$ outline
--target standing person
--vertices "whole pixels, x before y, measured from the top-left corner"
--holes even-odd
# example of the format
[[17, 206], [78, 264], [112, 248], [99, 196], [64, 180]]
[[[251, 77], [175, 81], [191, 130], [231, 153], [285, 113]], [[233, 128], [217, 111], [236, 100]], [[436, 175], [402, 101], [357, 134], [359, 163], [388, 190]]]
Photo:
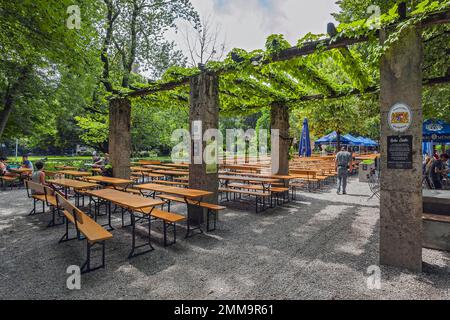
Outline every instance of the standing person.
[[447, 160], [447, 155], [445, 154], [441, 154], [438, 160], [434, 160], [430, 168], [430, 177], [433, 183], [435, 189], [442, 189], [442, 176], [445, 172], [445, 163]]
[[342, 147], [340, 152], [337, 153], [335, 163], [338, 177], [337, 178], [337, 194], [339, 194], [342, 188], [343, 195], [344, 194], [346, 194], [347, 179], [348, 175], [348, 171], [352, 164], [352, 155], [350, 152], [346, 151], [346, 147]]

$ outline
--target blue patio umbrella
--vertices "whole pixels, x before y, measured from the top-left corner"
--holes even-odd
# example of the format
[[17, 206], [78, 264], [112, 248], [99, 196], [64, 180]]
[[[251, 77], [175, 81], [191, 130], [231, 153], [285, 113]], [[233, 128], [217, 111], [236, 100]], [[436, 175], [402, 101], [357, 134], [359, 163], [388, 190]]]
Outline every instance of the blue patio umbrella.
[[[315, 141], [315, 144], [319, 145], [322, 144], [333, 144], [337, 143], [337, 134], [334, 130], [333, 132]], [[340, 138], [340, 143], [343, 145], [349, 145], [351, 144], [351, 140], [348, 139], [345, 135], [341, 135]]]
[[350, 141], [350, 145], [353, 146], [362, 146], [363, 144], [363, 142], [359, 139], [355, 137], [350, 134], [347, 134], [343, 136]]
[[301, 136], [299, 144], [299, 156], [307, 157], [311, 157], [312, 154], [309, 129], [308, 120], [305, 118], [303, 122], [303, 127]]
[[440, 120], [426, 120], [423, 125], [423, 141], [425, 142], [442, 143], [446, 143], [450, 142], [450, 124], [444, 121]]
[[371, 139], [363, 137], [359, 136], [361, 137], [356, 138], [362, 142], [362, 146], [370, 147], [374, 147], [378, 146], [378, 143], [377, 143]]

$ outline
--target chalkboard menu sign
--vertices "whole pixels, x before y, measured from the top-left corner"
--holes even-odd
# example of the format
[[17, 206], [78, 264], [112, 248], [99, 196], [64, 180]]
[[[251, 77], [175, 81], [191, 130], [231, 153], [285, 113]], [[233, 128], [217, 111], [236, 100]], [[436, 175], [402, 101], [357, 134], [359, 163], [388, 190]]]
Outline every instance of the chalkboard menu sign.
[[387, 136], [387, 167], [390, 169], [413, 169], [412, 156], [412, 144], [413, 136], [410, 135], [406, 136]]

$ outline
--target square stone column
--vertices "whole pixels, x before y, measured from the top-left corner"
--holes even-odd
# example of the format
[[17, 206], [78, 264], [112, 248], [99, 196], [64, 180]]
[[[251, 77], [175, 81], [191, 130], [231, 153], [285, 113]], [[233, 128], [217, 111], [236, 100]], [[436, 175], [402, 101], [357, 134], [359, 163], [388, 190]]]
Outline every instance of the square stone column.
[[[210, 129], [219, 129], [219, 83], [217, 74], [207, 72], [202, 72], [199, 76], [192, 78], [190, 82], [190, 129], [192, 141], [192, 146], [191, 163], [189, 167], [189, 188], [198, 189], [212, 192], [211, 196], [202, 199], [206, 202], [218, 204], [218, 188], [219, 184], [218, 177], [218, 163], [215, 167], [206, 164], [202, 156], [207, 144], [203, 139], [205, 132]], [[197, 207], [189, 206], [189, 215], [194, 222], [200, 222], [204, 220], [203, 210]], [[201, 132], [198, 132], [198, 137], [192, 134], [194, 123], [201, 123]], [[197, 148], [201, 149], [197, 158], [194, 152]], [[222, 149], [222, 146], [217, 147]]]
[[290, 142], [291, 142], [289, 134], [289, 109], [286, 105], [279, 103], [274, 103], [271, 107], [271, 158], [272, 174], [277, 175], [289, 175], [289, 154]]
[[128, 99], [120, 98], [110, 100], [109, 108], [109, 149], [110, 159], [113, 170], [114, 178], [130, 179], [130, 168], [131, 146], [131, 133], [130, 129], [131, 125], [131, 104]]
[[[381, 91], [380, 96], [381, 118], [381, 179], [380, 222], [380, 264], [404, 268], [420, 273], [422, 269], [422, 130], [423, 117], [422, 110], [422, 64], [423, 58], [421, 32], [420, 28], [412, 27], [404, 31], [396, 43], [392, 44], [381, 60]], [[400, 136], [412, 136], [412, 169], [388, 169], [388, 136]], [[409, 128], [401, 133], [393, 130], [389, 123], [389, 114], [391, 107], [399, 102], [410, 107], [412, 118], [412, 122]], [[386, 31], [382, 31], [380, 37], [382, 44], [388, 37]]]

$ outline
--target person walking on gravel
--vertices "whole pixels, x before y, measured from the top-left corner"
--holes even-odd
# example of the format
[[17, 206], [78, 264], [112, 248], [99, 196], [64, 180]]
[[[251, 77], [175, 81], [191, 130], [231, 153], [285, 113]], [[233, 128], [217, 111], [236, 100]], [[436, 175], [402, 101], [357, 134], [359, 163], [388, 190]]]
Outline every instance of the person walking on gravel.
[[337, 183], [337, 193], [338, 195], [341, 191], [342, 188], [342, 194], [346, 194], [347, 179], [348, 175], [348, 171], [351, 167], [352, 163], [352, 155], [350, 152], [346, 151], [345, 147], [342, 147], [340, 152], [337, 153], [336, 158]]

